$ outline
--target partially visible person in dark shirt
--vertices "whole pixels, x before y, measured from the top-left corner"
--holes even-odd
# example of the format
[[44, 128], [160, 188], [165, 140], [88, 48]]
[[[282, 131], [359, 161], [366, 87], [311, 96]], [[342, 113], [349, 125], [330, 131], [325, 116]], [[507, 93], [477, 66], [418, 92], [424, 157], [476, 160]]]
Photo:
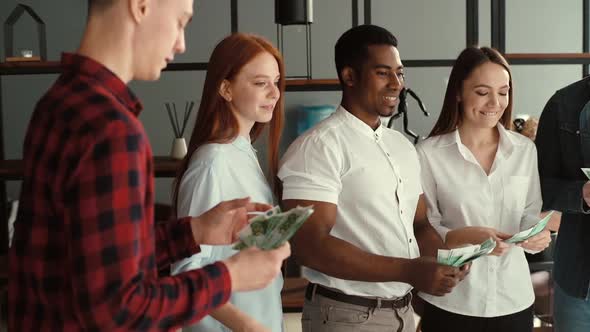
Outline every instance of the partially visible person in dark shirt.
[[590, 240], [590, 182], [581, 169], [590, 167], [590, 78], [587, 77], [556, 92], [548, 101], [541, 115], [536, 138], [539, 170], [543, 201], [543, 210], [557, 210], [562, 212], [559, 234], [555, 243], [553, 276], [555, 280], [554, 311], [554, 327], [556, 332], [583, 331], [590, 331]]

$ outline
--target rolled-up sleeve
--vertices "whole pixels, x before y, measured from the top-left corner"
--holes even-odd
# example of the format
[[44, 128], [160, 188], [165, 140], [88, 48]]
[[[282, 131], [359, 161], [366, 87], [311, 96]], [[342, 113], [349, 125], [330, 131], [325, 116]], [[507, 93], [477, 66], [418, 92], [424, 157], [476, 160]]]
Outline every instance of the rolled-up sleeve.
[[442, 216], [438, 204], [436, 184], [429, 161], [421, 145], [416, 146], [421, 170], [420, 174], [423, 193], [427, 204], [427, 217], [432, 226], [439, 234], [444, 241], [447, 234], [451, 229], [442, 225]]
[[278, 175], [279, 179], [283, 182], [283, 199], [300, 199], [320, 201], [337, 204], [339, 195], [342, 189], [341, 177], [342, 171], [342, 156], [337, 153], [325, 140], [315, 136], [311, 136], [296, 140], [290, 147], [281, 161], [281, 165]]

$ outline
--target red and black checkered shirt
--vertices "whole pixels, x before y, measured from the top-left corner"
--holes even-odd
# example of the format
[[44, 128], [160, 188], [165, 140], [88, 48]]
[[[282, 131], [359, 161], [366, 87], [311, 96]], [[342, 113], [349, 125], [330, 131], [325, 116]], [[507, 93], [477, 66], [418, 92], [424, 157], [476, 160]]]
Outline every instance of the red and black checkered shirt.
[[193, 240], [188, 218], [156, 225], [153, 219], [154, 185], [152, 150], [142, 124], [137, 118], [142, 106], [125, 84], [109, 70], [95, 61], [79, 55], [64, 54], [62, 58], [63, 73], [37, 105], [28, 128], [24, 146], [24, 177], [13, 245], [10, 251], [9, 284], [9, 331], [62, 331], [171, 330], [197, 321], [229, 300], [231, 289], [230, 273], [222, 262], [172, 277], [158, 278], [158, 269], [199, 251]]

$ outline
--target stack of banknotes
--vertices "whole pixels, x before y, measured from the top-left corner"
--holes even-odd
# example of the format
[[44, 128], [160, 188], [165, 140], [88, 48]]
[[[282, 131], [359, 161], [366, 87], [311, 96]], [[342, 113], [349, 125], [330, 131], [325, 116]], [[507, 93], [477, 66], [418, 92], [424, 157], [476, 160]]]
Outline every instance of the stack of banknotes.
[[526, 230], [520, 232], [514, 235], [510, 238], [504, 241], [510, 243], [516, 244], [524, 241], [536, 235], [545, 229], [554, 211], [550, 211], [547, 215], [536, 224], [532, 227]]
[[495, 239], [490, 238], [479, 245], [470, 245], [463, 247], [451, 249], [450, 250], [440, 249], [438, 251], [437, 259], [438, 263], [455, 267], [460, 267], [467, 263], [472, 261], [480, 257], [487, 255], [493, 251], [496, 246]]
[[249, 247], [254, 246], [264, 250], [274, 249], [280, 246], [290, 239], [314, 211], [312, 206], [304, 207], [297, 207], [283, 213], [278, 205], [275, 207], [251, 219], [249, 225], [240, 231], [238, 235], [239, 239], [237, 243], [232, 247], [236, 250], [242, 250]]
[[[478, 258], [491, 253], [497, 245], [493, 238], [491, 238], [478, 245], [470, 245], [463, 247], [448, 250], [440, 249], [438, 250], [437, 261], [441, 264], [457, 267], [459, 267]], [[504, 241], [507, 243], [518, 244], [538, 234], [544, 230], [554, 211], [550, 211], [545, 217], [538, 221], [535, 225], [528, 229], [520, 232], [514, 235], [510, 238]]]

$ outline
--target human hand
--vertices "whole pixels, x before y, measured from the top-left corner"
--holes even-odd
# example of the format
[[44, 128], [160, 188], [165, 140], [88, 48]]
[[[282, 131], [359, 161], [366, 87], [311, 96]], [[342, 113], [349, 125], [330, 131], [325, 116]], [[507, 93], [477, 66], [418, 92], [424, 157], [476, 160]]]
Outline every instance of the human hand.
[[450, 231], [447, 235], [446, 240], [447, 245], [451, 248], [454, 248], [462, 246], [466, 244], [479, 244], [490, 238], [496, 241], [496, 246], [490, 255], [500, 256], [508, 252], [511, 246], [503, 241], [511, 237], [509, 234], [503, 233], [489, 227], [482, 227], [475, 226], [471, 227], [466, 227]]
[[457, 275], [458, 279], [458, 281], [461, 281], [469, 274], [472, 263], [470, 261], [469, 263], [462, 265], [459, 269], [459, 274]]
[[520, 243], [515, 245], [522, 247], [523, 249], [535, 252], [541, 251], [547, 248], [551, 241], [551, 234], [549, 230], [545, 229], [536, 235]]
[[465, 277], [468, 272], [468, 267], [462, 273], [459, 268], [440, 264], [436, 262], [436, 258], [424, 256], [409, 260], [411, 265], [408, 270], [409, 278], [409, 283], [418, 290], [436, 296], [442, 296], [451, 292], [454, 287], [456, 286], [460, 279]]
[[248, 212], [259, 211], [265, 211], [273, 207], [267, 204], [249, 202], [250, 198], [246, 198], [236, 199], [222, 202], [197, 217], [191, 219], [191, 227], [194, 239], [196, 244], [221, 245], [231, 244], [237, 240], [237, 234], [248, 222]]
[[223, 261], [230, 272], [232, 286], [232, 292], [237, 291], [245, 291], [258, 289], [266, 287], [280, 272], [283, 260], [290, 256], [291, 252], [289, 243], [288, 242], [273, 250], [262, 250], [255, 247], [251, 247], [241, 251], [235, 255]]

